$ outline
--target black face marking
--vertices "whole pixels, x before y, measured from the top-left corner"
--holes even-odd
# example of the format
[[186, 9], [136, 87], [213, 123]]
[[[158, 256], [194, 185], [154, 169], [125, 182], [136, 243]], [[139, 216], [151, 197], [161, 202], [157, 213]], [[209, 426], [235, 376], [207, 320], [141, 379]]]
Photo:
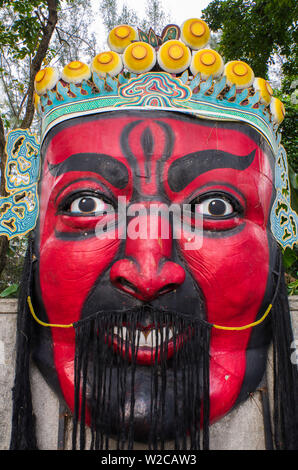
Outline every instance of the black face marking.
[[162, 159], [165, 160], [169, 158], [172, 154], [175, 138], [173, 131], [170, 125], [162, 121], [155, 121], [157, 125], [163, 129], [165, 133], [166, 137], [166, 144], [164, 150]]
[[168, 176], [168, 180], [170, 188], [173, 192], [178, 192], [182, 190], [196, 178], [206, 172], [216, 169], [221, 169], [226, 168], [239, 170], [243, 171], [249, 167], [253, 161], [255, 156], [256, 150], [252, 151], [248, 156], [241, 156], [230, 154], [226, 152], [218, 150], [205, 150], [203, 151], [194, 152], [178, 159], [173, 162], [169, 169]]
[[123, 189], [127, 186], [129, 179], [128, 170], [124, 164], [114, 158], [104, 154], [92, 153], [79, 153], [72, 155], [62, 162], [55, 165], [48, 163], [49, 169], [52, 175], [56, 177], [60, 176], [60, 175], [71, 171], [88, 172], [92, 172], [97, 173], [103, 177], [107, 181], [115, 187], [119, 189]]
[[[121, 137], [121, 148], [123, 153], [131, 167], [136, 169], [135, 174], [137, 176], [145, 177], [150, 182], [152, 175], [151, 164], [155, 146], [154, 136], [149, 127], [146, 127], [141, 135], [140, 144], [144, 154], [145, 160], [144, 164], [145, 168], [145, 175], [141, 175], [141, 172], [138, 159], [131, 148], [129, 142], [129, 138], [131, 133], [135, 127], [144, 122], [142, 119], [128, 124], [123, 130]], [[159, 176], [162, 172], [160, 165], [171, 156], [174, 143], [174, 134], [169, 124], [154, 119], [152, 122], [160, 127], [163, 131], [165, 138], [165, 142], [160, 161], [157, 164], [159, 168], [156, 172], [156, 179], [157, 177], [156, 185], [157, 189], [160, 185]], [[138, 192], [140, 194], [139, 181], [135, 179], [134, 187], [137, 187]]]
[[55, 229], [55, 234], [56, 238], [65, 241], [80, 241], [88, 239], [95, 236], [95, 229], [89, 229], [87, 230], [83, 230], [79, 232], [64, 232], [56, 230]]
[[150, 129], [151, 128], [146, 128], [143, 133], [141, 137], [141, 143], [144, 153], [146, 161], [145, 162], [146, 173], [146, 177], [150, 179], [151, 177], [151, 169], [150, 160], [154, 150], [154, 143], [152, 133]]
[[24, 139], [24, 137], [21, 137], [15, 142], [12, 152], [13, 155], [17, 155], [18, 152], [23, 143]]

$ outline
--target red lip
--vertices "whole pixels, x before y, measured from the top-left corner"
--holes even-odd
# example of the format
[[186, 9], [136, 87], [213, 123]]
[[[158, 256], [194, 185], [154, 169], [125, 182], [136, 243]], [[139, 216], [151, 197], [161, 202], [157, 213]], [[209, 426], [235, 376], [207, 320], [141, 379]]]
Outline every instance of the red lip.
[[164, 360], [168, 360], [172, 358], [174, 354], [174, 352], [180, 349], [185, 341], [189, 339], [190, 333], [186, 332], [174, 335], [173, 333], [168, 331], [164, 337], [159, 336], [161, 340], [157, 345], [145, 345], [141, 344], [141, 334], [147, 338], [150, 335], [156, 338], [160, 334], [160, 330], [156, 331], [157, 330], [150, 325], [148, 326], [137, 329], [134, 336], [136, 345], [129, 340], [129, 335], [125, 339], [115, 333], [115, 334], [109, 336], [109, 345], [113, 347], [114, 351], [130, 362], [135, 358], [136, 364], [141, 365], [151, 365], [157, 362], [159, 364]]

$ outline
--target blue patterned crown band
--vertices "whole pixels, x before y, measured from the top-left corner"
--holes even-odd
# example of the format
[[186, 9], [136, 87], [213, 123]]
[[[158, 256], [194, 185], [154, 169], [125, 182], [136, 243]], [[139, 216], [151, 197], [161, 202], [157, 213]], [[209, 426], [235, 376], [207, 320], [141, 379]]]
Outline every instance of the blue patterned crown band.
[[[110, 49], [97, 54], [89, 65], [77, 60], [66, 65], [60, 73], [55, 67], [47, 67], [39, 71], [35, 78], [35, 102], [36, 108], [42, 119], [42, 129], [41, 136], [43, 140], [50, 129], [61, 122], [80, 116], [112, 111], [119, 109], [158, 109], [192, 114], [206, 119], [245, 122], [255, 128], [266, 138], [276, 157], [276, 168], [275, 183], [277, 196], [271, 214], [272, 232], [282, 246], [292, 246], [297, 240], [297, 231], [298, 223], [297, 214], [290, 208], [290, 194], [287, 162], [284, 150], [280, 143], [279, 125], [284, 118], [285, 110], [281, 101], [273, 96], [272, 88], [266, 80], [255, 76], [253, 71], [247, 63], [239, 60], [231, 61], [225, 64], [221, 56], [208, 46], [210, 38], [210, 31], [208, 26], [202, 19], [192, 18], [180, 25], [168, 25], [158, 37], [151, 28], [148, 34], [127, 25], [120, 25], [112, 29], [107, 40]], [[14, 169], [22, 175], [22, 168], [19, 164]], [[15, 230], [11, 236], [19, 232]]]
[[179, 78], [165, 72], [148, 72], [137, 76], [131, 74], [129, 78], [122, 74], [114, 78], [109, 77], [101, 78], [93, 71], [92, 80], [84, 80], [79, 84], [67, 83], [63, 80], [59, 80], [53, 90], [48, 91], [40, 97], [38, 108], [42, 115], [42, 133], [44, 137], [50, 128], [62, 121], [81, 115], [112, 111], [116, 109], [152, 109], [161, 108], [165, 110], [194, 114], [209, 119], [237, 121], [244, 121], [256, 128], [264, 135], [276, 154], [278, 146], [277, 123], [268, 107], [260, 102], [259, 92], [253, 93], [250, 89], [238, 90], [235, 85], [228, 88], [225, 75], [220, 80], [216, 81], [211, 76], [206, 80], [202, 80], [199, 74], [192, 79], [186, 70]]

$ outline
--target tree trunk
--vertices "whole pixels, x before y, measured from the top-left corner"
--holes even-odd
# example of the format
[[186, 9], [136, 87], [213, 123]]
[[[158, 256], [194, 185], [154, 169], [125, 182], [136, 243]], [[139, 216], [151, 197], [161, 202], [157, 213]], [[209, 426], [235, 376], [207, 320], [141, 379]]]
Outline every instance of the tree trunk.
[[[0, 196], [3, 197], [8, 196], [5, 188], [5, 181], [4, 174], [6, 162], [7, 157], [5, 151], [5, 134], [3, 122], [0, 116], [0, 169], [1, 173], [0, 192]], [[6, 258], [8, 246], [9, 246], [9, 242], [7, 237], [3, 235], [4, 236], [0, 236], [0, 275], [3, 270], [5, 266], [6, 262]]]
[[[48, 8], [48, 15], [47, 22], [43, 29], [43, 35], [35, 55], [32, 61], [30, 71], [30, 79], [27, 94], [28, 98], [27, 99], [25, 115], [19, 128], [29, 128], [32, 122], [34, 114], [34, 80], [35, 76], [40, 69], [43, 61], [47, 52], [52, 35], [55, 29], [58, 18], [57, 13], [58, 0], [47, 0]], [[8, 196], [5, 187], [5, 168], [7, 156], [5, 152], [5, 147], [6, 141], [4, 127], [2, 119], [0, 117], [0, 168], [1, 172], [0, 191], [0, 197]], [[9, 242], [6, 236], [0, 236], [0, 276], [6, 264], [6, 259]]]
[[48, 17], [46, 25], [43, 31], [43, 35], [38, 48], [35, 56], [32, 61], [31, 65], [30, 74], [30, 78], [28, 90], [28, 97], [26, 107], [26, 111], [22, 122], [20, 128], [29, 128], [32, 122], [34, 114], [34, 79], [37, 73], [40, 69], [47, 52], [52, 35], [55, 29], [58, 18], [57, 15], [57, 8], [58, 0], [47, 0], [48, 8]]

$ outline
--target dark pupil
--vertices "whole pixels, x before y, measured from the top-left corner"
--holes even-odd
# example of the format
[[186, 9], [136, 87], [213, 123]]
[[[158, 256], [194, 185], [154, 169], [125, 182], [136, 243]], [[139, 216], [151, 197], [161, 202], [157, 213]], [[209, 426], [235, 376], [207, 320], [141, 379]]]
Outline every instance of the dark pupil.
[[85, 197], [87, 198], [82, 198], [79, 203], [79, 209], [83, 212], [93, 212], [95, 209], [95, 203], [93, 199], [89, 197]]
[[210, 215], [211, 214], [217, 216], [224, 215], [226, 208], [224, 201], [218, 200], [214, 200], [210, 202], [208, 207]]

